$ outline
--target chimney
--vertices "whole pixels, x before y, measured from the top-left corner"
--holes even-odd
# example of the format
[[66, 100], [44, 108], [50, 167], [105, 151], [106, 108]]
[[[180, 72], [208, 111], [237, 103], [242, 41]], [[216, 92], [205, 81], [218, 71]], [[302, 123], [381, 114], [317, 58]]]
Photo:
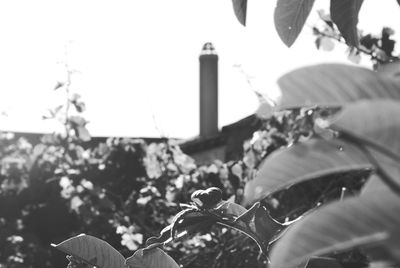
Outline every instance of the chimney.
[[216, 135], [218, 132], [218, 56], [212, 43], [208, 42], [209, 43], [205, 43], [203, 47], [199, 57], [200, 65], [200, 137], [208, 137]]

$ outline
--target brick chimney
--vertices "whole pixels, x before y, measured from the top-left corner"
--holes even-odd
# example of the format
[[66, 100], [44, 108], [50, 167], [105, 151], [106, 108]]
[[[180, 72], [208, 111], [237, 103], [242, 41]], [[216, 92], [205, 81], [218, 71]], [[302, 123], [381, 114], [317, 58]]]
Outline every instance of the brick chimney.
[[216, 135], [218, 132], [218, 56], [212, 43], [208, 42], [209, 43], [205, 43], [203, 47], [199, 57], [200, 65], [200, 137], [208, 137]]

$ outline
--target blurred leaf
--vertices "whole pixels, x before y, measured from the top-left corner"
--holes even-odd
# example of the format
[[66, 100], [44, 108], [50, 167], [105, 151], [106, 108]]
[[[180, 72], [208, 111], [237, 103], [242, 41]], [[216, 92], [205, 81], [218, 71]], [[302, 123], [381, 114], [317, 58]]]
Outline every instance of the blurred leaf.
[[85, 119], [83, 117], [79, 116], [70, 116], [68, 119], [70, 123], [71, 123], [76, 126], [83, 126], [87, 123]]
[[319, 44], [321, 49], [325, 51], [332, 51], [334, 49], [335, 45], [331, 39], [327, 37], [321, 37], [320, 40], [320, 44]]
[[315, 41], [316, 48], [319, 49], [320, 49], [321, 43], [321, 41], [322, 37], [317, 37]]
[[85, 126], [79, 126], [75, 129], [77, 129], [77, 134], [80, 139], [85, 142], [92, 140], [91, 139], [91, 137], [89, 132], [86, 128]]
[[393, 76], [399, 78], [400, 76], [400, 62], [398, 59], [397, 61], [385, 63], [383, 64], [379, 64], [377, 70], [378, 72], [383, 74], [384, 75]]
[[367, 182], [366, 182], [361, 190], [361, 195], [375, 194], [378, 192], [385, 190], [389, 191], [390, 189], [381, 179], [380, 177], [375, 174], [371, 175]]
[[179, 268], [180, 266], [167, 254], [162, 250], [158, 248], [153, 248], [149, 250], [140, 249], [135, 252], [133, 256], [127, 258], [126, 263], [129, 267], [136, 268]]
[[63, 82], [59, 82], [59, 80], [54, 88], [54, 90], [56, 90], [64, 86], [66, 84]]
[[341, 106], [345, 103], [357, 101], [363, 99], [391, 99], [393, 100], [400, 99], [400, 84], [397, 79], [391, 79], [385, 76], [367, 69], [343, 64], [321, 64], [307, 67], [295, 70], [283, 76], [278, 80], [278, 84], [281, 90], [279, 99], [276, 100], [276, 108], [278, 110], [318, 105], [323, 106]]
[[318, 14], [321, 20], [322, 20], [331, 28], [333, 28], [333, 25], [332, 20], [330, 14], [325, 13], [325, 10], [321, 9], [317, 11]]
[[358, 16], [363, 0], [331, 0], [330, 5], [330, 12], [332, 20], [337, 26], [346, 41], [347, 44], [356, 48], [359, 44], [359, 40], [357, 28], [358, 20]]
[[308, 261], [305, 267], [306, 268], [343, 268], [343, 267], [341, 264], [340, 265], [336, 259], [324, 257], [311, 257]]
[[299, 0], [295, 1], [291, 0], [278, 0], [277, 5], [275, 9], [274, 16], [274, 20], [276, 29], [282, 41], [289, 47], [294, 43], [302, 29], [307, 18], [314, 4], [314, 0]]
[[[358, 247], [369, 252], [376, 250], [380, 252], [386, 252], [385, 257], [389, 257], [395, 261], [400, 261], [400, 244], [398, 243], [400, 236], [400, 198], [394, 194], [385, 191], [384, 194], [368, 195], [352, 198], [348, 198], [342, 201], [332, 203], [315, 211], [304, 218], [287, 230], [286, 234], [278, 241], [272, 250], [271, 259], [271, 267], [277, 268], [282, 267], [286, 268], [293, 267], [303, 262], [313, 256], [319, 256], [335, 252], [343, 252]], [[381, 256], [375, 256], [379, 260]]]
[[372, 46], [378, 46], [379, 39], [374, 37], [373, 38], [371, 34], [367, 34], [367, 35], [361, 37], [359, 41], [361, 45], [370, 50], [374, 47]]
[[361, 56], [359, 52], [357, 51], [351, 51], [348, 53], [348, 57], [347, 57], [351, 62], [355, 64], [359, 64], [361, 61]]
[[[389, 176], [392, 182], [390, 185], [391, 188], [396, 189], [396, 185], [400, 185], [400, 166], [397, 164], [400, 159], [400, 141], [398, 138], [400, 135], [400, 118], [392, 115], [400, 114], [400, 102], [391, 100], [375, 100], [371, 101], [361, 101], [346, 105], [336, 118], [333, 121], [331, 128], [341, 131], [343, 138], [347, 137], [353, 140], [353, 136], [358, 139], [362, 138], [362, 143], [367, 147], [371, 157], [377, 161], [376, 165], [383, 169], [387, 176]], [[383, 174], [380, 174], [382, 179], [386, 179]]]
[[255, 179], [248, 182], [245, 187], [245, 191], [244, 195], [245, 199], [244, 203], [248, 204], [261, 199], [274, 192], [291, 186], [297, 183], [327, 175], [332, 174], [355, 170], [371, 169], [372, 166], [362, 151], [354, 145], [340, 140], [334, 140], [328, 141], [320, 139], [312, 139], [306, 142], [297, 144], [287, 148], [275, 151], [264, 160]]
[[400, 141], [398, 138], [400, 135], [400, 117], [395, 115], [400, 115], [400, 102], [392, 100], [363, 100], [357, 102], [345, 105], [338, 115], [332, 120], [331, 127], [336, 130], [344, 130], [377, 144], [383, 147], [387, 150], [400, 155]]
[[103, 268], [126, 268], [125, 259], [119, 252], [106, 242], [102, 240], [95, 237], [88, 235], [83, 234], [73, 237], [62, 242], [57, 245], [52, 244], [52, 246], [65, 253], [73, 256], [86, 262], [91, 265]]
[[237, 18], [240, 23], [244, 26], [246, 25], [246, 20], [247, 4], [247, 0], [232, 0], [233, 6], [234, 11]]

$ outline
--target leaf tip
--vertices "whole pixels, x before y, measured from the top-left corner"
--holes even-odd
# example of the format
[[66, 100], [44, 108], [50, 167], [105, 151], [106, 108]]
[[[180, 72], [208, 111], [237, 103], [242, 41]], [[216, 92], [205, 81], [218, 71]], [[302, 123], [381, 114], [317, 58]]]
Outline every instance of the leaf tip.
[[233, 7], [235, 15], [239, 22], [244, 26], [246, 26], [246, 22], [247, 4], [247, 0], [232, 0]]

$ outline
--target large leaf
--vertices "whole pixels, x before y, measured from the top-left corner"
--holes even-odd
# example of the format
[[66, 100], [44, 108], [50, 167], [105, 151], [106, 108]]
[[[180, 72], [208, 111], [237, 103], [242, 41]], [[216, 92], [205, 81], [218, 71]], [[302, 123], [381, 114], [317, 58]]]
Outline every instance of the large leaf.
[[359, 247], [369, 252], [381, 252], [380, 256], [375, 255], [378, 259], [382, 256], [388, 257], [395, 261], [400, 261], [400, 221], [400, 198], [396, 195], [386, 191], [381, 194], [369, 195], [346, 199], [321, 208], [305, 217], [296, 224], [289, 228], [284, 236], [280, 239], [272, 250], [271, 258], [272, 268], [282, 267], [287, 268], [293, 267], [313, 256], [319, 256], [334, 252], [346, 251], [355, 247]]
[[400, 117], [395, 115], [400, 115], [400, 102], [391, 100], [379, 100], [369, 101], [365, 100], [346, 105], [338, 115], [337, 117], [332, 120], [331, 127], [337, 130], [344, 130], [381, 146], [387, 150], [400, 155], [400, 141], [398, 137], [400, 136]]
[[275, 26], [278, 33], [282, 41], [289, 47], [294, 43], [302, 29], [307, 18], [311, 10], [315, 0], [278, 0], [277, 5], [275, 9], [274, 16]]
[[106, 268], [126, 268], [125, 262], [125, 258], [119, 252], [106, 242], [102, 240], [95, 237], [88, 235], [82, 234], [66, 240], [56, 245], [52, 244], [52, 246], [65, 253], [73, 256], [84, 261], [89, 264], [97, 267]]
[[346, 103], [357, 101], [364, 99], [385, 99], [400, 100], [400, 84], [398, 79], [388, 77], [364, 68], [354, 66], [339, 64], [320, 64], [295, 70], [283, 76], [278, 80], [278, 84], [281, 90], [279, 99], [276, 100], [276, 109], [278, 110], [308, 106], [320, 105], [321, 106], [340, 106]]
[[247, 0], [232, 0], [234, 12], [239, 22], [244, 26], [246, 25], [246, 21], [247, 5]]
[[343, 268], [343, 266], [337, 262], [337, 260], [332, 258], [322, 257], [312, 257], [307, 263], [305, 267], [306, 268]]
[[343, 141], [337, 140], [328, 141], [320, 139], [312, 139], [312, 140], [294, 145], [294, 146], [276, 151], [265, 159], [255, 179], [247, 183], [245, 187], [245, 203], [248, 204], [261, 199], [274, 192], [288, 187], [294, 184], [308, 180], [331, 174], [355, 170], [367, 169], [372, 167], [368, 160], [359, 148], [349, 143]]
[[179, 268], [180, 266], [167, 254], [162, 250], [158, 248], [153, 248], [148, 250], [144, 249], [140, 249], [135, 252], [133, 256], [127, 258], [126, 263], [129, 267], [136, 268]]
[[363, 0], [331, 0], [330, 7], [330, 11], [332, 20], [337, 26], [346, 41], [347, 44], [351, 46], [357, 47], [359, 43], [358, 33], [357, 28], [358, 20], [358, 16]]
[[397, 60], [397, 61], [380, 64], [377, 67], [377, 71], [383, 74], [384, 75], [398, 77], [400, 77], [400, 60]]
[[[336, 118], [332, 122], [331, 128], [344, 132], [343, 134], [349, 136], [350, 139], [354, 137], [361, 139], [363, 144], [368, 147], [371, 157], [375, 158], [378, 164], [391, 178], [394, 183], [400, 184], [400, 167], [398, 163], [400, 158], [400, 117], [392, 115], [400, 115], [400, 102], [389, 100], [381, 100], [365, 101], [365, 100], [346, 105]], [[380, 181], [376, 183], [384, 183]]]
[[361, 191], [361, 195], [363, 195], [376, 194], [376, 193], [384, 190], [389, 191], [390, 189], [382, 180], [380, 177], [375, 174], [374, 174], [372, 175], [371, 175], [367, 182], [364, 185]]

